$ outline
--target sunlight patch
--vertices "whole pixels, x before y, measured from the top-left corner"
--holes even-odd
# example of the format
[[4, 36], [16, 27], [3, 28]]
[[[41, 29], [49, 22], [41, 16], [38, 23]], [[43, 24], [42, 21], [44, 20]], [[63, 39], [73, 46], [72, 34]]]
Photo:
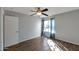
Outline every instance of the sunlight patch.
[[52, 40], [48, 39], [47, 42], [49, 46], [52, 51], [62, 51]]

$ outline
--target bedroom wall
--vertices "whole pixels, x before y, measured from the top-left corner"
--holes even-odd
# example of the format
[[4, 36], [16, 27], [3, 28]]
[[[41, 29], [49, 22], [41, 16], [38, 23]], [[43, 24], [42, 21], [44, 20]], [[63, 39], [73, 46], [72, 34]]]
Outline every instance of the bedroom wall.
[[4, 50], [3, 49], [3, 16], [4, 12], [3, 8], [0, 7], [0, 51]]
[[0, 9], [0, 51], [1, 49], [1, 7]]
[[35, 16], [30, 16], [28, 15], [15, 12], [9, 11], [6, 10], [5, 13], [5, 15], [11, 16], [15, 16], [16, 18], [16, 15], [19, 19], [19, 38], [18, 43], [23, 41], [28, 40], [32, 38], [34, 38], [40, 36], [41, 28], [41, 19], [39, 17]]
[[61, 40], [69, 42], [74, 44], [78, 44], [79, 46], [79, 10], [75, 10], [75, 11], [68, 12], [57, 15], [55, 15], [56, 29], [56, 38]]
[[39, 17], [33, 16], [24, 15], [20, 17], [19, 20], [20, 28], [19, 26], [20, 32], [20, 42], [30, 39], [37, 37], [41, 36], [40, 35], [41, 29], [41, 19]]

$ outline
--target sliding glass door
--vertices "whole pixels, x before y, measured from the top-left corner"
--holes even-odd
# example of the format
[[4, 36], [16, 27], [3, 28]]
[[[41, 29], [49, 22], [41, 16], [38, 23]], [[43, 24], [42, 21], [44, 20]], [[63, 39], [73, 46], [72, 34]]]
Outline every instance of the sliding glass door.
[[51, 20], [43, 20], [42, 23], [42, 36], [44, 36], [50, 38], [55, 38], [55, 21], [53, 17]]

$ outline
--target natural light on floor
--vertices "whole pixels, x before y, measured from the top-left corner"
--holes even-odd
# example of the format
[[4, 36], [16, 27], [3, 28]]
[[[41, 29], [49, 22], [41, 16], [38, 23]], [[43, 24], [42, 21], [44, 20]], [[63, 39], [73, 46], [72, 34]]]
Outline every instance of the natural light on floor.
[[62, 49], [61, 49], [50, 39], [48, 39], [47, 42], [50, 47], [51, 50], [54, 51], [62, 51]]

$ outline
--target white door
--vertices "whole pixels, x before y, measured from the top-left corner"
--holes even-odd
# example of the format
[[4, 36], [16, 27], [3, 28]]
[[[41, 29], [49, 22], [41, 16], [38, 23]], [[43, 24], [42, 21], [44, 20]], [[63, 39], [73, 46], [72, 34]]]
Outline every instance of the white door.
[[5, 40], [4, 45], [6, 47], [16, 44], [17, 42], [18, 44], [19, 34], [19, 26], [18, 28], [19, 25], [18, 20], [19, 22], [18, 17], [9, 16], [5, 16], [5, 21], [4, 19], [5, 25], [4, 27], [5, 31], [4, 29], [5, 36], [4, 34], [5, 37], [4, 42]]

